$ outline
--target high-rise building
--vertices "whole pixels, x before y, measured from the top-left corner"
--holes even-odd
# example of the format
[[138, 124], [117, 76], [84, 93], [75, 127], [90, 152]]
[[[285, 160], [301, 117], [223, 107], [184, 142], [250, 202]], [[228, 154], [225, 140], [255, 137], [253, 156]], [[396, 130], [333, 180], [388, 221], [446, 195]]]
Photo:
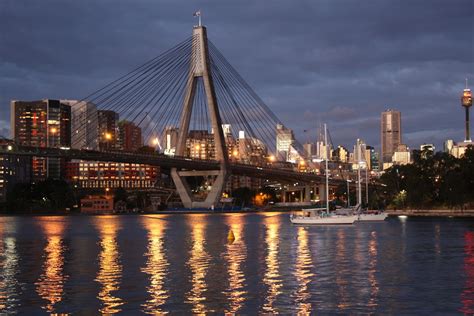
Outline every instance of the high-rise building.
[[349, 154], [348, 150], [344, 147], [340, 145], [333, 151], [333, 159], [337, 161], [344, 162], [348, 162], [349, 160]]
[[118, 125], [119, 116], [116, 112], [109, 110], [99, 110], [98, 113], [99, 149], [102, 150], [109, 150], [117, 148], [117, 139], [118, 129], [117, 131]]
[[[71, 147], [71, 110], [70, 106], [62, 103], [58, 100], [45, 99], [37, 101], [11, 101], [11, 129], [12, 137], [17, 144], [25, 146], [42, 147]], [[52, 158], [34, 157], [32, 160], [32, 166], [33, 180], [38, 182], [47, 178], [60, 179], [64, 171], [64, 159]]]
[[[8, 192], [12, 190], [16, 183], [27, 183], [31, 182], [31, 168], [30, 157], [24, 156], [0, 155], [0, 202], [5, 202]], [[0, 139], [0, 146], [4, 150], [13, 149], [14, 144], [11, 140]]]
[[96, 105], [88, 101], [68, 100], [60, 100], [61, 103], [71, 106], [71, 147], [75, 149], [85, 149], [98, 150], [98, 114]]
[[367, 146], [366, 149], [366, 154], [368, 165], [369, 170], [378, 171], [380, 170], [380, 167], [379, 154], [375, 149], [375, 148], [371, 146]]
[[399, 145], [402, 141], [401, 118], [401, 114], [399, 111], [391, 110], [390, 109], [386, 111], [381, 113], [381, 140], [382, 158], [383, 162], [390, 162], [394, 153]]
[[118, 149], [126, 151], [136, 151], [143, 146], [142, 134], [141, 127], [137, 126], [132, 122], [123, 120], [118, 123], [117, 146]]
[[178, 138], [178, 128], [174, 127], [167, 127], [165, 130], [164, 151], [164, 155], [174, 156], [176, 149]]
[[278, 160], [288, 161], [291, 153], [291, 148], [295, 140], [294, 135], [292, 130], [285, 127], [281, 124], [277, 124], [276, 129], [276, 152], [278, 156]]
[[471, 91], [467, 86], [467, 78], [466, 81], [466, 87], [463, 91], [463, 94], [461, 98], [462, 104], [462, 105], [465, 109], [465, 142], [470, 142], [472, 141], [470, 135], [469, 114], [469, 109], [472, 105], [472, 96]]

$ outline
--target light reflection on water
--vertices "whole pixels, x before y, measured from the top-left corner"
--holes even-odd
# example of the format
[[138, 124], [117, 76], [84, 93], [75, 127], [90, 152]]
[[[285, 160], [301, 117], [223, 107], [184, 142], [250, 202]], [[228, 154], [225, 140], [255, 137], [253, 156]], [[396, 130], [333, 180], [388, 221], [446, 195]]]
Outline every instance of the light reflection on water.
[[152, 314], [166, 314], [167, 312], [162, 309], [163, 303], [164, 305], [169, 297], [168, 291], [165, 287], [164, 284], [168, 271], [169, 264], [166, 257], [165, 251], [164, 240], [165, 232], [167, 228], [166, 216], [160, 217], [155, 216], [153, 217], [143, 217], [142, 222], [147, 231], [148, 239], [148, 244], [146, 256], [146, 266], [140, 270], [149, 276], [149, 285], [146, 287], [150, 297], [142, 306], [145, 313]]
[[45, 236], [47, 236], [47, 243], [43, 253], [44, 262], [43, 265], [43, 272], [35, 284], [36, 284], [36, 291], [40, 297], [47, 301], [46, 305], [41, 307], [51, 314], [55, 311], [55, 305], [63, 299], [64, 289], [64, 284], [69, 276], [63, 273], [64, 265], [64, 254], [67, 250], [62, 239], [64, 231], [66, 228], [66, 223], [62, 221], [60, 217], [38, 222], [42, 229]]
[[[474, 307], [474, 222], [457, 220], [393, 219], [386, 222], [346, 227], [305, 227], [290, 225], [287, 214], [237, 214], [233, 215], [194, 215], [35, 217], [18, 217], [0, 218], [0, 314], [51, 314], [61, 312], [79, 315], [85, 309], [87, 314], [136, 314], [140, 311], [149, 314], [196, 314], [205, 313], [228, 314], [362, 314], [453, 314], [457, 312], [472, 314]], [[236, 238], [232, 244], [226, 241], [230, 228]]]
[[[2, 235], [3, 229], [0, 229], [0, 312], [10, 313], [15, 311], [18, 306], [19, 300], [19, 294], [21, 294], [21, 288], [18, 282], [17, 277], [19, 266], [19, 256], [17, 250], [17, 242], [15, 237], [7, 236]], [[13, 229], [17, 225], [13, 222], [11, 223]]]
[[245, 262], [247, 249], [245, 242], [243, 238], [245, 216], [227, 216], [226, 221], [233, 233], [235, 238], [233, 242], [228, 242], [224, 256], [228, 270], [228, 287], [225, 291], [225, 294], [229, 302], [228, 306], [225, 311], [226, 314], [234, 314], [239, 312], [246, 298], [247, 292], [244, 288], [245, 286], [245, 275], [243, 271], [243, 266]]
[[206, 280], [210, 259], [208, 254], [205, 249], [206, 240], [205, 239], [206, 225], [205, 216], [198, 215], [188, 217], [188, 224], [191, 229], [191, 238], [192, 246], [189, 260], [187, 264], [192, 272], [191, 278], [191, 290], [186, 295], [186, 302], [192, 304], [192, 312], [196, 314], [201, 314], [209, 312], [207, 309], [205, 304], [207, 287]]
[[314, 280], [314, 275], [312, 271], [313, 264], [310, 249], [309, 251], [308, 240], [309, 239], [307, 230], [303, 227], [298, 227], [297, 237], [298, 239], [297, 254], [295, 272], [296, 280], [297, 278], [298, 288], [296, 294], [296, 302], [298, 309], [298, 315], [307, 315], [311, 313], [311, 295], [308, 288], [311, 281]]
[[280, 293], [281, 294], [280, 288], [282, 287], [282, 283], [279, 272], [279, 261], [278, 257], [279, 253], [279, 233], [281, 222], [281, 218], [277, 216], [268, 216], [263, 220], [266, 227], [266, 233], [265, 242], [266, 246], [265, 271], [263, 282], [266, 286], [267, 290], [265, 297], [265, 301], [262, 309], [264, 313], [273, 313], [277, 312], [274, 306], [274, 303]]
[[375, 308], [377, 305], [377, 298], [379, 291], [379, 287], [376, 275], [377, 271], [377, 234], [374, 230], [370, 235], [369, 248], [369, 268], [368, 266], [369, 273], [368, 278], [370, 285], [370, 297], [369, 301], [367, 305], [369, 307]]
[[94, 218], [94, 223], [99, 233], [100, 238], [99, 269], [95, 281], [99, 283], [101, 287], [97, 297], [101, 303], [100, 313], [111, 314], [120, 312], [124, 301], [113, 293], [120, 289], [122, 273], [122, 267], [117, 240], [117, 236], [118, 232], [121, 228], [120, 218], [116, 216], [102, 216]]

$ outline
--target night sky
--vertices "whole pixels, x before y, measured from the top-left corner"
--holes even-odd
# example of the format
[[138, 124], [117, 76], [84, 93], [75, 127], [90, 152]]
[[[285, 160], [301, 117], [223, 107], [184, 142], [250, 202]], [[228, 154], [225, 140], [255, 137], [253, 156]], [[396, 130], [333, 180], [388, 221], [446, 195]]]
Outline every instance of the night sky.
[[283, 122], [295, 131], [301, 143], [315, 139], [320, 122], [327, 122], [335, 144], [342, 144], [351, 149], [357, 137], [376, 147], [380, 147], [380, 112], [388, 108], [402, 111], [403, 141], [413, 148], [432, 141], [440, 150], [444, 139], [451, 138], [457, 141], [463, 140], [464, 114], [459, 101], [467, 77], [470, 81], [470, 87], [474, 89], [474, 0], [381, 1], [377, 0], [248, 1], [108, 0], [0, 0], [0, 134], [9, 136], [10, 99], [29, 100], [48, 98], [80, 99], [153, 57], [189, 37], [196, 20], [191, 14], [200, 8], [211, 40]]

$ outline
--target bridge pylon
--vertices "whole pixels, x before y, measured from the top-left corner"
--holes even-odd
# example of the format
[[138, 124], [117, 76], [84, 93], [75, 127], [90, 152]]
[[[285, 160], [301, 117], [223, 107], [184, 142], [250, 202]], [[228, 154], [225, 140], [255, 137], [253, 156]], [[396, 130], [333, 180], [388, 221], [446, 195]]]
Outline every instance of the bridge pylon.
[[[188, 136], [193, 104], [195, 97], [198, 78], [202, 78], [208, 109], [215, 145], [215, 154], [220, 166], [219, 170], [179, 170], [176, 168], [171, 168], [171, 175], [184, 207], [189, 208], [210, 208], [217, 205], [219, 201], [228, 176], [228, 154], [226, 148], [225, 139], [215, 91], [212, 77], [208, 47], [207, 31], [204, 26], [199, 25], [193, 28], [193, 40], [190, 67], [186, 88], [184, 96], [183, 109], [180, 120], [176, 150], [175, 154], [179, 156], [184, 156], [186, 149], [186, 140]], [[194, 176], [210, 176], [215, 177], [214, 181], [208, 194], [204, 201], [197, 201], [196, 202], [185, 178]]]

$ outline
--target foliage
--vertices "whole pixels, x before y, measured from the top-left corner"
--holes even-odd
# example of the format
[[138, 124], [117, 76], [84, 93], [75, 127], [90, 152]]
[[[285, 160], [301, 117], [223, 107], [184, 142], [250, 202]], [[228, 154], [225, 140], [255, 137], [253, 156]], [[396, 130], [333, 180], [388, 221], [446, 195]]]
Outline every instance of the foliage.
[[28, 184], [22, 183], [16, 184], [13, 188], [7, 195], [7, 200], [5, 204], [5, 208], [7, 212], [23, 212], [44, 211], [48, 212], [63, 211], [67, 208], [72, 208], [75, 201], [74, 195], [72, 189], [68, 183], [62, 180], [47, 179], [47, 180], [41, 182]]
[[441, 207], [462, 208], [474, 203], [474, 163], [474, 146], [469, 146], [463, 157], [458, 159], [447, 153], [440, 152], [434, 153], [430, 151], [414, 151], [413, 155], [414, 159], [413, 163], [408, 165], [399, 165], [393, 166], [384, 173], [380, 180], [385, 186], [385, 192], [393, 207], [422, 209], [426, 208]]
[[252, 203], [252, 199], [254, 196], [255, 192], [249, 188], [247, 187], [241, 187], [232, 191], [232, 196], [235, 200], [235, 204], [238, 205], [243, 205], [241, 206], [249, 205]]

